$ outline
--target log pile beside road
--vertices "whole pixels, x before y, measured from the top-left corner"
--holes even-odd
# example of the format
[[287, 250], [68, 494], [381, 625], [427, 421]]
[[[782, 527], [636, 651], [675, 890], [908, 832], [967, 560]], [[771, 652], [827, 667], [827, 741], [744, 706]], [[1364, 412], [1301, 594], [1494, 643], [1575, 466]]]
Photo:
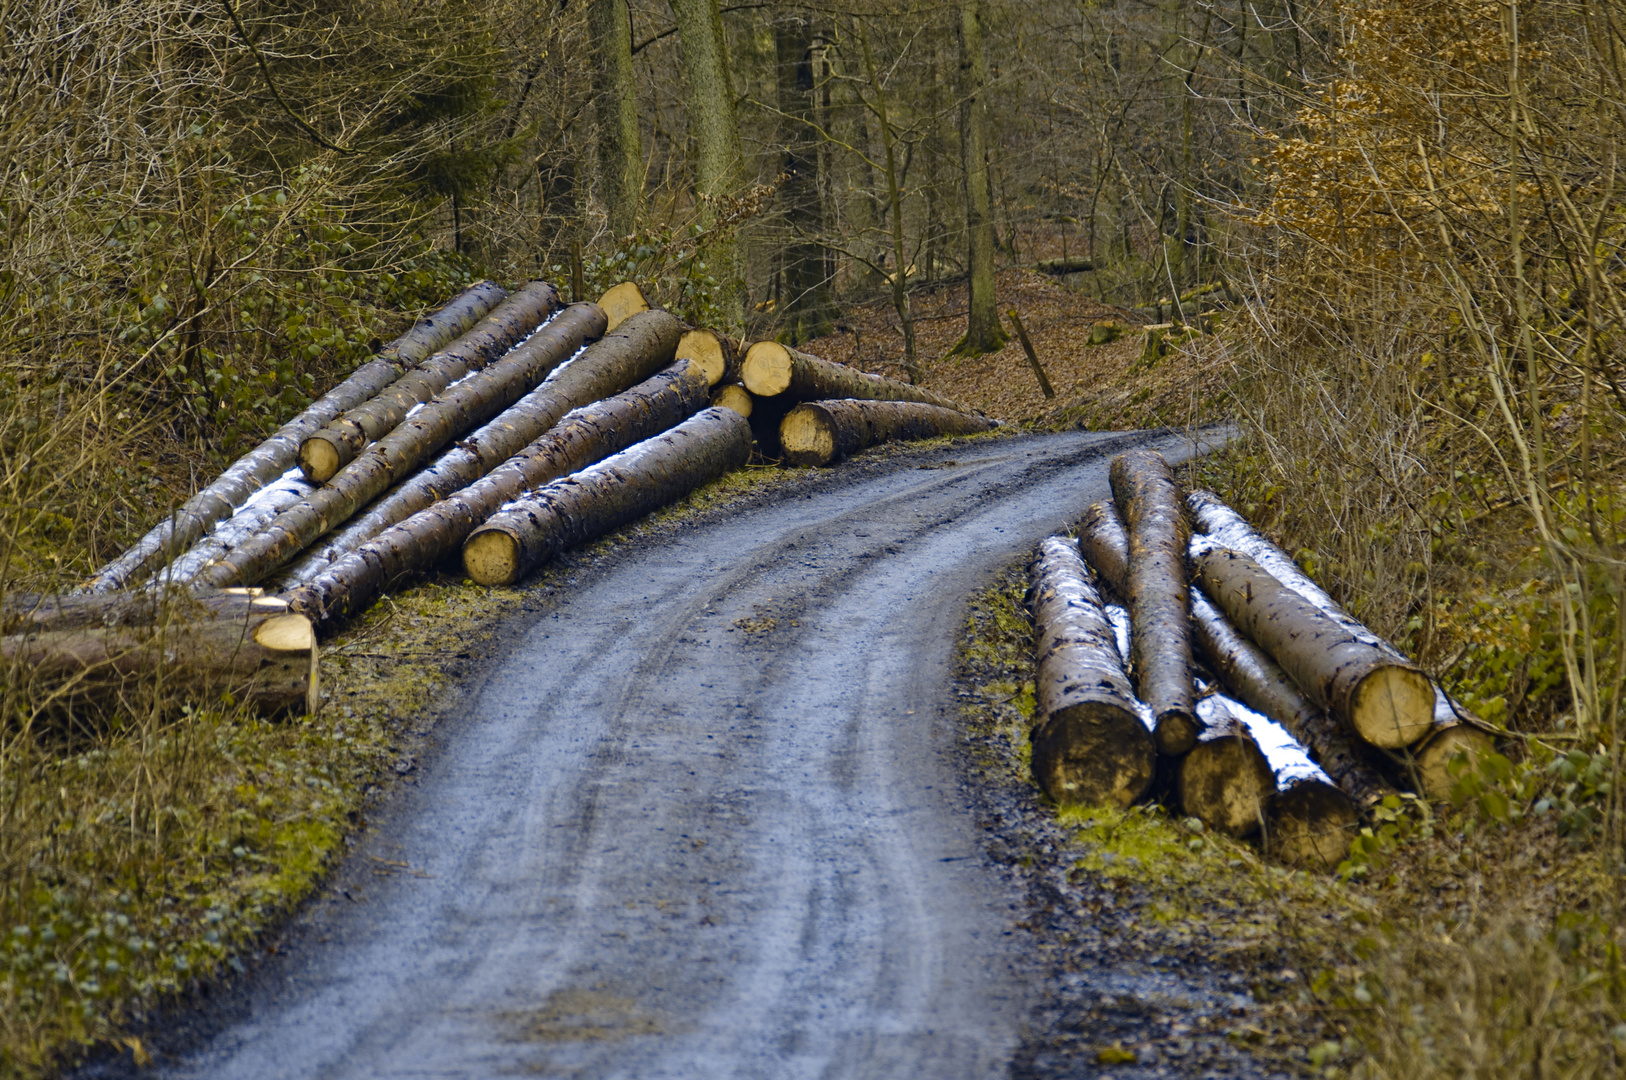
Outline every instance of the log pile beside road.
[[[1487, 728], [1449, 701], [1416, 665], [1337, 606], [1286, 557], [1209, 492], [1179, 493], [1165, 462], [1151, 452], [1135, 451], [1114, 460], [1111, 474], [1116, 501], [1089, 506], [1077, 528], [1083, 583], [1068, 585], [1073, 594], [1122, 603], [1130, 615], [1127, 673], [1135, 705], [1154, 727], [1160, 713], [1190, 717], [1192, 741], [1157, 738], [1174, 805], [1217, 831], [1240, 837], [1262, 832], [1267, 850], [1286, 863], [1336, 865], [1363, 813], [1406, 788], [1439, 799], [1449, 785], [1444, 763], [1453, 753], [1481, 754], [1493, 745]], [[1058, 632], [1058, 608], [1037, 586], [1041, 569], [1052, 576], [1066, 538], [1052, 538], [1040, 546], [1031, 593], [1039, 692], [1032, 736], [1035, 781], [1058, 802], [1079, 801], [1057, 786], [1052, 747], [1058, 702], [1043, 693]], [[1084, 801], [1121, 802], [1120, 794], [1102, 789]], [[1120, 753], [1132, 752], [1143, 733], [1126, 734]]]

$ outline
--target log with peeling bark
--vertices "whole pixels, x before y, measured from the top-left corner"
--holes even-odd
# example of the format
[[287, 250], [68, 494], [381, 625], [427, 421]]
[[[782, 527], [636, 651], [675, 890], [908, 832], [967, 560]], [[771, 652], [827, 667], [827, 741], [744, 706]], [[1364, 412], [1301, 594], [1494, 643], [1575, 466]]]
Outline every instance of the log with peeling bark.
[[634, 315], [651, 310], [650, 306], [639, 287], [633, 282], [623, 282], [611, 288], [598, 301], [599, 306], [604, 310], [610, 331], [616, 329], [624, 321]]
[[1258, 831], [1264, 823], [1267, 801], [1276, 791], [1275, 773], [1247, 728], [1233, 715], [1203, 727], [1197, 742], [1179, 761], [1176, 788], [1183, 813], [1203, 821], [1207, 827], [1230, 837], [1241, 838]]
[[1422, 671], [1361, 639], [1240, 552], [1215, 547], [1202, 552], [1194, 561], [1196, 582], [1241, 631], [1273, 657], [1311, 701], [1331, 714], [1367, 743], [1382, 748], [1409, 747], [1433, 728], [1433, 686]]
[[710, 407], [665, 433], [637, 444], [597, 464], [520, 497], [498, 512], [468, 538], [463, 547], [464, 569], [479, 584], [511, 584], [563, 550], [587, 542], [677, 500], [699, 486], [747, 463], [752, 445], [748, 420], [730, 409]]
[[747, 418], [751, 418], [754, 407], [754, 397], [739, 383], [725, 383], [714, 390], [711, 396], [711, 405], [728, 408]]
[[738, 379], [741, 360], [740, 343], [717, 331], [702, 328], [685, 331], [680, 340], [675, 354], [677, 359], [688, 359], [696, 363], [707, 378], [710, 385], [715, 387]]
[[741, 380], [749, 391], [758, 397], [774, 397], [782, 394], [799, 401], [845, 399], [918, 402], [966, 413], [974, 412], [953, 401], [923, 388], [878, 376], [794, 350], [773, 341], [759, 341], [749, 347], [741, 365]]
[[300, 443], [299, 464], [308, 479], [317, 484], [328, 480], [358, 456], [367, 445], [394, 430], [417, 407], [428, 402], [458, 380], [489, 365], [531, 334], [561, 306], [556, 290], [545, 282], [531, 282], [506, 300], [459, 339], [412, 368], [377, 394], [327, 423]]
[[246, 455], [147, 534], [137, 544], [99, 570], [79, 591], [91, 593], [115, 592], [138, 584], [203, 538], [212, 525], [230, 516], [263, 486], [296, 466], [300, 442], [337, 416], [367, 400], [401, 376], [403, 372], [465, 332], [507, 295], [491, 281], [479, 282], [424, 319]]
[[[581, 305], [579, 316], [553, 320], [501, 359], [453, 385], [372, 446], [312, 495], [280, 514], [265, 530], [204, 570], [195, 580], [205, 586], [252, 585], [266, 579], [316, 541], [354, 516], [392, 485], [407, 479], [437, 452], [455, 439], [497, 415], [534, 388], [553, 369], [571, 357], [583, 343], [586, 333], [601, 325], [592, 305]], [[653, 317], [677, 321], [664, 313], [651, 313]]]
[[528, 491], [578, 471], [675, 426], [707, 406], [705, 378], [688, 361], [681, 361], [623, 393], [572, 410], [559, 424], [478, 481], [410, 517], [356, 548], [286, 594], [291, 606], [321, 623], [359, 613], [386, 589], [458, 553], [465, 539], [505, 504]]
[[[1188, 586], [1193, 640], [1201, 659], [1230, 695], [1244, 705], [1280, 725], [1303, 746], [1315, 763], [1363, 809], [1396, 792], [1369, 764], [1351, 738], [1330, 716], [1310, 702], [1275, 661], [1233, 626], [1198, 586]], [[1128, 537], [1112, 503], [1100, 502], [1090, 506], [1079, 527], [1081, 548], [1086, 558], [1114, 591], [1123, 596], [1128, 564]]]
[[1136, 699], [1119, 653], [1113, 628], [1075, 543], [1060, 536], [1043, 540], [1030, 570], [1030, 604], [1035, 629], [1036, 681], [1036, 720], [1031, 736], [1033, 777], [1049, 797], [1061, 804], [1113, 804], [1126, 807], [1140, 798], [1152, 783], [1157, 761], [1156, 745], [1142, 706]]
[[97, 625], [16, 633], [0, 638], [0, 660], [26, 671], [30, 696], [36, 704], [76, 706], [139, 701], [142, 695], [158, 692], [195, 700], [225, 694], [269, 712], [295, 707], [314, 712], [319, 702], [319, 671], [316, 639], [310, 619], [291, 611], [282, 599], [261, 596], [211, 612], [205, 602], [203, 614], [172, 617], [141, 625]]
[[857, 400], [847, 399], [800, 403], [789, 411], [779, 426], [779, 441], [785, 459], [792, 464], [820, 466], [835, 463], [865, 448], [886, 442], [928, 438], [945, 435], [972, 435], [993, 429], [995, 421], [937, 406], [910, 402]]
[[[480, 429], [463, 438], [425, 468], [387, 493], [348, 525], [318, 542], [280, 578], [284, 586], [308, 581], [329, 564], [394, 525], [484, 476], [548, 431], [572, 409], [621, 392], [658, 372], [672, 361], [680, 323], [664, 312], [644, 312], [627, 320], [551, 373], [539, 386]], [[602, 332], [603, 320], [597, 305], [579, 305], [582, 316], [591, 319], [589, 338]], [[573, 305], [556, 322], [570, 318], [578, 309]]]
[[1127, 527], [1129, 551], [1126, 599], [1132, 620], [1132, 650], [1131, 671], [1139, 697], [1150, 707], [1156, 720], [1159, 751], [1170, 756], [1182, 755], [1195, 745], [1200, 729], [1195, 709], [1185, 558], [1189, 531], [1177, 485], [1165, 459], [1155, 451], [1135, 450], [1114, 458], [1109, 477], [1116, 502]]

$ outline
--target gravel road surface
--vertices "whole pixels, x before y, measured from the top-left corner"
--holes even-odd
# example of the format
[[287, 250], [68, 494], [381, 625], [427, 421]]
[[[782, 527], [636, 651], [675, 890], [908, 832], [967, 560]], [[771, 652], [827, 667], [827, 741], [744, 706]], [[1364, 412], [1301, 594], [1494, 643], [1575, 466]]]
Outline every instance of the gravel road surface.
[[861, 483], [833, 484], [754, 507], [577, 575], [435, 734], [444, 747], [423, 765], [418, 785], [365, 837], [329, 895], [295, 920], [296, 953], [262, 968], [214, 1035], [165, 1070], [172, 1077], [495, 1077], [513, 1074], [591, 1078], [962, 1078], [1006, 1076], [1035, 1002], [1038, 970], [1012, 931], [1021, 898], [990, 869], [967, 807], [949, 674], [966, 598], [1005, 565], [1106, 495], [1110, 454], [1147, 441], [1176, 461], [1193, 451], [1188, 439], [1075, 433], [976, 442], [901, 461]]

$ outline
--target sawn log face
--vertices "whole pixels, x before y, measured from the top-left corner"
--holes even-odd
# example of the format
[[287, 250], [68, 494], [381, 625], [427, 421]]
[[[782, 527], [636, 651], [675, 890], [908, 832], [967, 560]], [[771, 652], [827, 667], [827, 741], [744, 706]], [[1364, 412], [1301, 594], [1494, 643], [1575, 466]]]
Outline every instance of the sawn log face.
[[947, 398], [920, 387], [870, 374], [794, 350], [773, 341], [759, 341], [748, 349], [741, 367], [741, 380], [751, 393], [760, 397], [772, 397], [782, 394], [799, 401], [838, 399], [852, 399], [919, 402], [969, 414], [974, 412]]
[[629, 446], [660, 434], [706, 407], [706, 383], [700, 372], [687, 362], [680, 362], [620, 395], [583, 406], [567, 415], [559, 424], [482, 479], [379, 534], [286, 595], [291, 606], [320, 622], [357, 614], [390, 586], [458, 553], [465, 539], [506, 503], [529, 490], [578, 471]]
[[1129, 544], [1127, 600], [1132, 622], [1130, 667], [1139, 696], [1150, 707], [1157, 722], [1159, 751], [1175, 757], [1194, 747], [1200, 727], [1195, 714], [1185, 553], [1190, 534], [1178, 488], [1167, 462], [1155, 451], [1137, 450], [1118, 456], [1111, 465], [1110, 480], [1116, 501], [1127, 527]]
[[742, 465], [750, 458], [750, 422], [731, 409], [710, 407], [666, 433], [644, 441], [590, 467], [516, 499], [474, 532], [464, 546], [464, 565], [471, 578], [482, 584], [511, 584], [562, 550], [584, 543], [678, 499], [700, 485]]
[[1142, 796], [1153, 781], [1157, 757], [1154, 739], [1143, 718], [1117, 649], [1115, 634], [1074, 542], [1054, 536], [1042, 542], [1030, 572], [1030, 605], [1034, 623], [1037, 666], [1035, 725], [1031, 734], [1033, 776], [1048, 796], [1062, 804], [1106, 803], [1127, 806]]
[[1413, 744], [1430, 730], [1433, 720], [1433, 687], [1420, 671], [1355, 636], [1307, 600], [1278, 581], [1245, 554], [1215, 547], [1195, 558], [1196, 580], [1241, 631], [1272, 656], [1313, 703], [1330, 712], [1360, 738], [1378, 747], [1397, 748]]
[[823, 465], [837, 462], [865, 448], [886, 442], [928, 438], [943, 435], [969, 435], [991, 430], [996, 424], [989, 419], [938, 406], [909, 402], [879, 401], [847, 399], [801, 403], [790, 410], [780, 424], [780, 445], [786, 461], [799, 465]]
[[309, 480], [319, 483], [329, 479], [357, 457], [367, 445], [394, 430], [416, 406], [430, 401], [454, 382], [474, 371], [479, 371], [514, 347], [560, 307], [557, 292], [545, 282], [531, 282], [506, 300], [458, 340], [401, 375], [399, 379], [309, 436], [300, 446], [299, 463]]
[[211, 526], [229, 516], [263, 485], [271, 482], [295, 466], [302, 441], [336, 417], [362, 403], [392, 383], [401, 373], [473, 326], [479, 318], [501, 302], [507, 293], [492, 282], [481, 281], [420, 322], [242, 458], [124, 553], [101, 569], [79, 591], [94, 593], [113, 592], [135, 585], [197, 543]]
[[742, 354], [740, 342], [718, 331], [698, 327], [683, 333], [675, 353], [675, 359], [687, 359], [695, 362], [713, 387], [738, 380]]
[[1228, 836], [1242, 838], [1258, 831], [1264, 822], [1267, 800], [1276, 790], [1275, 776], [1258, 745], [1241, 724], [1233, 720], [1218, 729], [1206, 729], [1196, 745], [1179, 760], [1177, 784], [1180, 805], [1187, 815], [1196, 817], [1209, 827]]

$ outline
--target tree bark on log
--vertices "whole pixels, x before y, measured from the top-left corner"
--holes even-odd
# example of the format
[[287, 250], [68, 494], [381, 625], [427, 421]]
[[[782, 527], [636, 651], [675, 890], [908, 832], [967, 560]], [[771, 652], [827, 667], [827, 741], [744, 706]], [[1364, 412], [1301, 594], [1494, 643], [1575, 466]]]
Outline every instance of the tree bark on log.
[[291, 606], [319, 623], [358, 614], [385, 590], [457, 553], [469, 535], [505, 504], [531, 490], [581, 470], [632, 445], [661, 434], [706, 407], [705, 381], [689, 362], [681, 361], [622, 394], [583, 406], [567, 415], [559, 424], [483, 478], [387, 530], [325, 568], [286, 595]]
[[996, 425], [991, 420], [932, 405], [909, 402], [856, 400], [846, 399], [802, 403], [789, 410], [780, 426], [779, 439], [784, 458], [792, 464], [820, 466], [835, 463], [865, 448], [885, 442], [913, 440], [946, 435], [967, 435], [989, 431]]
[[675, 354], [677, 359], [690, 359], [698, 364], [712, 386], [738, 380], [741, 361], [740, 342], [717, 331], [702, 328], [689, 330], [682, 335]]
[[384, 437], [408, 416], [416, 406], [429, 402], [455, 382], [488, 366], [533, 332], [561, 306], [553, 286], [533, 281], [510, 297], [454, 343], [412, 368], [383, 390], [311, 434], [299, 446], [299, 464], [309, 481], [324, 483], [359, 456], [369, 443]]
[[268, 712], [291, 707], [314, 711], [320, 701], [316, 637], [308, 618], [290, 611], [279, 598], [261, 597], [213, 614], [146, 625], [91, 626], [13, 634], [0, 639], [0, 661], [26, 669], [35, 701], [72, 707], [80, 703], [116, 703], [145, 689], [192, 697], [226, 693]]
[[1155, 742], [1118, 653], [1114, 631], [1074, 542], [1053, 536], [1042, 542], [1030, 571], [1030, 606], [1034, 623], [1037, 667], [1035, 724], [1030, 735], [1033, 777], [1052, 800], [1063, 805], [1101, 803], [1127, 806], [1139, 799], [1153, 782], [1157, 758]]
[[[572, 311], [548, 324], [500, 360], [449, 388], [370, 448], [310, 497], [282, 513], [266, 530], [205, 570], [196, 580], [213, 587], [259, 583], [322, 536], [347, 521], [391, 485], [409, 477], [435, 453], [463, 433], [493, 417], [534, 388], [547, 373], [578, 351], [587, 333], [603, 325], [594, 305], [572, 305]], [[660, 316], [679, 326], [671, 316], [659, 312]]]
[[141, 589], [105, 594], [12, 594], [0, 604], [0, 635], [6, 635], [129, 627], [150, 627], [163, 622], [209, 619], [286, 609], [286, 603], [257, 589], [235, 589], [200, 592]]
[[[1203, 661], [1224, 688], [1242, 704], [1279, 724], [1306, 749], [1311, 759], [1363, 809], [1396, 792], [1367, 762], [1347, 733], [1330, 717], [1307, 699], [1278, 664], [1230, 623], [1199, 586], [1189, 586], [1193, 640]], [[1090, 507], [1080, 525], [1080, 545], [1087, 559], [1113, 591], [1123, 596], [1128, 564], [1128, 537], [1111, 503], [1099, 502]]]
[[639, 287], [634, 282], [623, 282], [613, 287], [600, 297], [598, 304], [605, 314], [608, 328], [606, 332], [613, 331], [631, 316], [651, 310], [650, 306]]
[[78, 592], [111, 593], [140, 583], [154, 571], [193, 546], [217, 522], [229, 516], [257, 490], [296, 465], [300, 442], [333, 419], [376, 394], [408, 369], [467, 330], [507, 296], [503, 289], [489, 281], [479, 282], [424, 319], [246, 455], [147, 534], [137, 544], [99, 570]]
[[[473, 434], [461, 439], [428, 466], [394, 488], [343, 529], [319, 542], [282, 577], [285, 586], [309, 581], [326, 566], [392, 526], [481, 478], [542, 436], [573, 409], [619, 393], [655, 374], [671, 362], [679, 323], [665, 312], [634, 316], [555, 370], [541, 385]], [[600, 311], [593, 304], [581, 307], [593, 311], [594, 327], [602, 326]]]
[[241, 544], [251, 541], [284, 511], [311, 495], [318, 488], [307, 480], [300, 468], [294, 467], [278, 479], [257, 491], [228, 518], [218, 523], [206, 536], [157, 575], [156, 580], [161, 587], [179, 588], [187, 585], [208, 566], [226, 557]]
[[726, 383], [717, 387], [712, 394], [710, 403], [714, 406], [728, 408], [749, 419], [754, 412], [754, 397], [739, 383]]
[[1196, 581], [1244, 634], [1270, 654], [1312, 702], [1328, 711], [1364, 741], [1381, 748], [1408, 747], [1429, 732], [1433, 724], [1433, 686], [1419, 669], [1358, 637], [1266, 571], [1248, 556], [1228, 549], [1211, 548], [1195, 558]]
[[1128, 529], [1129, 549], [1126, 599], [1132, 620], [1132, 657], [1130, 667], [1140, 699], [1152, 709], [1157, 725], [1159, 751], [1175, 757], [1193, 748], [1201, 727], [1195, 714], [1185, 553], [1190, 533], [1176, 483], [1164, 457], [1154, 451], [1137, 450], [1115, 457], [1110, 470], [1111, 488]]
[[551, 483], [511, 503], [472, 534], [463, 546], [465, 571], [476, 582], [489, 585], [512, 584], [564, 549], [585, 543], [683, 497], [697, 487], [747, 463], [751, 447], [749, 421], [730, 409], [708, 408], [668, 432], [639, 443], [591, 467]]
[[1176, 784], [1182, 812], [1199, 819], [1210, 829], [1235, 838], [1243, 838], [1259, 830], [1265, 819], [1267, 801], [1276, 791], [1275, 775], [1260, 748], [1244, 726], [1232, 716], [1224, 722], [1204, 727], [1196, 744], [1180, 759]]
[[759, 341], [748, 348], [741, 366], [741, 380], [750, 392], [759, 397], [771, 397], [783, 394], [798, 400], [860, 399], [865, 400], [915, 402], [970, 414], [974, 412], [947, 398], [920, 387], [870, 374], [768, 341]]

